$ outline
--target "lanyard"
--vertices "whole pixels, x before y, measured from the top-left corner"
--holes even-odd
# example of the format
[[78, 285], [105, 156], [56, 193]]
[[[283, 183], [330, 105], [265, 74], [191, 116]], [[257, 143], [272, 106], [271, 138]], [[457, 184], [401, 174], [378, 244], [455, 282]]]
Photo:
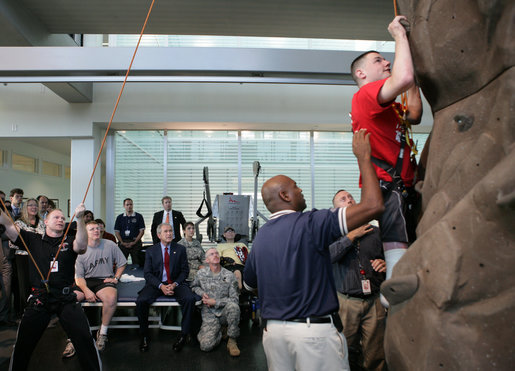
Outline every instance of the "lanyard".
[[362, 280], [365, 280], [366, 278], [366, 273], [361, 263], [360, 258], [360, 241], [358, 238], [357, 241], [355, 244], [356, 256], [358, 263], [359, 268], [359, 272], [362, 278]]

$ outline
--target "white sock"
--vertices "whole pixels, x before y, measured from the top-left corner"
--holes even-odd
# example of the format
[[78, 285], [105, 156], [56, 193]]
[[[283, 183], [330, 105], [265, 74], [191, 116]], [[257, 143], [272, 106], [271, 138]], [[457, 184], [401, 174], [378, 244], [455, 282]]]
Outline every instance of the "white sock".
[[386, 280], [390, 279], [392, 275], [393, 269], [394, 267], [406, 252], [408, 250], [404, 248], [395, 248], [393, 249], [387, 250], [384, 252], [385, 254], [386, 270]]
[[108, 326], [102, 324], [100, 328], [100, 334], [103, 335], [107, 335], [108, 330]]
[[[386, 280], [390, 279], [392, 275], [393, 268], [406, 252], [408, 250], [404, 248], [393, 248], [395, 249], [386, 250], [385, 252], [386, 272]], [[380, 298], [381, 303], [385, 308], [389, 308], [389, 302], [381, 293]]]

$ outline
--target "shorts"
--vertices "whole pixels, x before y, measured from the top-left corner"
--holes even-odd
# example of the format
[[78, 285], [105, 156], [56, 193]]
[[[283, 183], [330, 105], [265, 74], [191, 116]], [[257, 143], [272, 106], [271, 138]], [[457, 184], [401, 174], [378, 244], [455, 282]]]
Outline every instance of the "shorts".
[[[95, 293], [96, 293], [102, 289], [108, 287], [112, 287], [116, 289], [117, 285], [113, 283], [106, 283], [104, 282], [104, 278], [86, 278], [86, 283], [88, 288]], [[76, 285], [75, 284], [73, 290], [79, 291], [83, 291]]]
[[404, 213], [405, 207], [405, 199], [397, 189], [392, 189], [381, 187], [384, 203], [385, 211], [379, 219], [379, 223], [382, 242], [401, 242], [408, 243], [408, 234], [406, 221]]

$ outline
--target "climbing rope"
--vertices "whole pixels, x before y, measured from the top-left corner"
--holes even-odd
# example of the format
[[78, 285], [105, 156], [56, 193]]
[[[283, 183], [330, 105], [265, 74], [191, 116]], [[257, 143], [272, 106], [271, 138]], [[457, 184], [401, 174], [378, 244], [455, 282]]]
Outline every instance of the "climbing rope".
[[[155, 2], [155, 0], [153, 0], [150, 6], [142, 28], [139, 37], [138, 41], [133, 54], [122, 85], [115, 104], [104, 136], [90, 178], [82, 203], [85, 202], [91, 184], [102, 152], [115, 114], [130, 72], [144, 32], [146, 27]], [[49, 289], [48, 282], [51, 273], [54, 267], [68, 234], [71, 225], [77, 213], [74, 213], [60, 243], [58, 250], [53, 260], [47, 275], [45, 277], [38, 266], [33, 256], [18, 230], [18, 233], [21, 240], [33, 263], [42, 279], [42, 284], [43, 282], [48, 293]], [[5, 211], [6, 209], [5, 204], [1, 198], [0, 200]], [[14, 225], [11, 215], [7, 212], [11, 221]]]
[[[413, 139], [413, 133], [411, 125], [407, 119], [408, 105], [408, 97], [407, 92], [401, 92], [401, 101], [400, 105], [402, 110], [402, 115], [397, 109], [394, 102], [393, 106], [400, 120], [401, 126], [405, 133], [406, 143], [411, 150], [411, 157], [414, 158], [418, 153], [417, 146]], [[395, 18], [398, 16], [397, 0], [393, 0]]]

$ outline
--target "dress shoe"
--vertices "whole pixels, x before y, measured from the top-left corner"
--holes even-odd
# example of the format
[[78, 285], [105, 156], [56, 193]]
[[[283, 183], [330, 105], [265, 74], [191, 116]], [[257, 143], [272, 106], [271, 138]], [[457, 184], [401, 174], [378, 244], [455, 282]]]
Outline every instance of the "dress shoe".
[[181, 334], [178, 339], [174, 344], [173, 346], [173, 350], [178, 352], [179, 351], [182, 349], [185, 344], [187, 340], [187, 335]]
[[141, 336], [140, 347], [139, 345], [140, 352], [144, 352], [148, 351], [149, 347], [149, 341], [148, 337], [144, 336], [142, 338]]

